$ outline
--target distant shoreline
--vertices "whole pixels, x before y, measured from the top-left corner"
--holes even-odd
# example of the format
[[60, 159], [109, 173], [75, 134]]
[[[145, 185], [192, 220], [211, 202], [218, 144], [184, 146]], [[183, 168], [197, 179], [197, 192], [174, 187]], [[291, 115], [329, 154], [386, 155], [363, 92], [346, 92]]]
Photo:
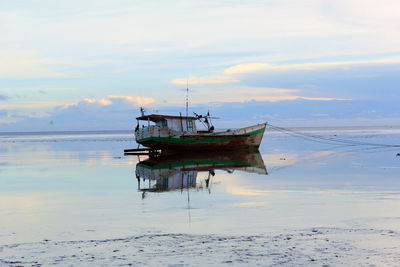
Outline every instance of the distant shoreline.
[[15, 135], [67, 135], [71, 134], [75, 135], [82, 134], [133, 134], [133, 130], [93, 130], [89, 131], [40, 131], [20, 132], [0, 132], [0, 136]]
[[[0, 132], [0, 136], [19, 135], [23, 136], [46, 135], [68, 135], [91, 134], [133, 134], [133, 130], [98, 130], [76, 131], [63, 131], [41, 131], [13, 132]], [[323, 127], [317, 126], [319, 127], [283, 127], [283, 128], [295, 131], [303, 131], [307, 132], [320, 131], [338, 131], [336, 130], [345, 131], [380, 130], [380, 131], [391, 130], [400, 130], [400, 126], [335, 126]], [[267, 132], [278, 132], [280, 131], [270, 128], [269, 129], [267, 125]], [[217, 131], [223, 130], [225, 129], [217, 129]]]

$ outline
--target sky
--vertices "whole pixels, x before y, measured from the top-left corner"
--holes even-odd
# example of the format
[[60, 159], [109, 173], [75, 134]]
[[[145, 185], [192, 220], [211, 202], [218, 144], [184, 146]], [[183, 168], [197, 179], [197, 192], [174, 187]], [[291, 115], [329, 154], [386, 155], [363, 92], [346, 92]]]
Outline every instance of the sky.
[[133, 129], [141, 105], [150, 113], [184, 114], [187, 83], [189, 87], [190, 112], [210, 112], [221, 119], [215, 122], [217, 127], [239, 127], [266, 121], [277, 126], [349, 126], [400, 125], [400, 15], [400, 2], [396, 0], [325, 0], [215, 1], [185, 1], [82, 0], [0, 0], [0, 131], [103, 130]]

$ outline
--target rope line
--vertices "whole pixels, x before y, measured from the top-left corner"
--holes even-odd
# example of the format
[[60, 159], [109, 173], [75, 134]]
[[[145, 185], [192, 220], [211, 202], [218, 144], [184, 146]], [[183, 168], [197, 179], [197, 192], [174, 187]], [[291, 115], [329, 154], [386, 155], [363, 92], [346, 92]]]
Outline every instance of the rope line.
[[335, 145], [356, 146], [364, 146], [387, 147], [400, 147], [400, 145], [394, 144], [383, 144], [364, 142], [358, 141], [339, 138], [326, 137], [318, 135], [308, 134], [286, 128], [276, 126], [269, 124], [268, 125], [269, 127], [277, 131], [296, 137], [302, 138], [306, 140], [311, 141], [322, 143]]

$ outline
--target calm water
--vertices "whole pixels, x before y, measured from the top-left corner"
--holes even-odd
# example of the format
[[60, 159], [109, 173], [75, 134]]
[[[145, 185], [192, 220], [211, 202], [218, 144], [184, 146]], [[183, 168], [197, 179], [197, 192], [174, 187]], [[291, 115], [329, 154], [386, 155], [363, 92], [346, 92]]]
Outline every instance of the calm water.
[[[142, 156], [137, 170], [138, 156], [123, 156], [123, 149], [136, 147], [133, 136], [126, 133], [80, 133], [16, 135], [0, 135], [0, 244], [40, 241], [45, 239], [54, 240], [81, 240], [124, 237], [140, 233], [250, 234], [275, 232], [291, 229], [303, 229], [315, 227], [376, 228], [400, 230], [400, 157], [395, 157], [400, 148], [377, 148], [365, 146], [337, 146], [308, 141], [276, 132], [266, 133], [258, 155], [248, 158], [244, 155], [225, 155], [212, 159], [224, 164], [211, 168], [205, 158], [196, 159], [205, 164], [201, 169], [189, 167], [182, 170], [183, 162], [193, 160], [183, 157], [172, 158], [168, 164], [153, 162], [152, 167], [146, 166], [146, 157]], [[312, 133], [326, 137], [342, 138], [366, 142], [390, 144], [400, 144], [400, 132], [375, 130], [345, 131], [331, 129]], [[147, 179], [158, 172], [163, 174], [162, 180]], [[244, 166], [237, 163], [246, 160], [249, 164]], [[269, 174], [260, 166], [260, 158]], [[176, 180], [168, 180], [166, 169], [169, 175]]]

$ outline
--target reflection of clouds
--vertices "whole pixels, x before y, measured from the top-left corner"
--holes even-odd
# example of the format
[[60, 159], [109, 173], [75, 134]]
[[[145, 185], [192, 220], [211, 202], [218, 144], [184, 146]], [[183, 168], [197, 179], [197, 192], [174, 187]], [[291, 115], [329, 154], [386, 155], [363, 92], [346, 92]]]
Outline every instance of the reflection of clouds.
[[[279, 192], [282, 193], [295, 192], [291, 190], [286, 190], [264, 189], [260, 189], [260, 181], [251, 179], [249, 181], [249, 176], [245, 175], [246, 176], [238, 175], [222, 174], [218, 174], [218, 178], [226, 181], [226, 187], [225, 189], [228, 194], [240, 196], [257, 197], [264, 196], [268, 194]], [[261, 188], [266, 188], [265, 184], [262, 184]], [[265, 176], [261, 179], [263, 180], [269, 178]], [[252, 203], [253, 201], [248, 202]], [[261, 176], [256, 176], [259, 177]]]
[[299, 160], [299, 155], [292, 153], [291, 154], [285, 153], [278, 153], [274, 154], [266, 154], [262, 155], [264, 161], [268, 167], [268, 168], [275, 167], [287, 166], [296, 164]]
[[55, 145], [47, 144], [28, 144], [14, 143], [10, 144], [6, 153], [5, 156], [9, 165], [19, 165], [26, 162], [48, 165], [59, 163], [61, 161], [70, 164], [78, 163], [81, 164], [86, 164], [91, 166], [100, 162], [104, 166], [135, 165], [139, 159], [136, 157], [123, 157], [123, 151], [101, 150], [94, 150], [91, 147], [87, 149], [84, 148], [86, 142], [83, 142], [81, 147], [76, 147], [64, 146], [60, 148]]
[[[305, 155], [301, 155], [294, 153], [280, 153], [266, 154], [262, 155], [264, 161], [269, 170], [275, 170], [286, 167], [291, 166], [305, 162], [313, 162], [313, 164], [318, 164], [317, 160], [324, 159], [333, 155], [337, 155], [337, 152], [326, 150], [322, 151], [316, 151]], [[233, 195], [244, 196], [262, 196], [271, 193], [281, 192], [279, 193], [297, 192], [297, 190], [277, 190], [259, 189], [259, 184], [255, 183], [249, 185], [248, 181], [240, 175], [226, 176], [228, 174], [222, 174], [217, 176], [223, 178], [230, 181], [226, 185], [226, 192]]]
[[3, 210], [7, 210], [7, 209], [13, 212], [21, 212], [26, 213], [31, 212], [35, 210], [39, 207], [40, 207], [40, 202], [41, 202], [36, 196], [23, 194], [25, 195], [0, 195], [0, 209]]
[[[112, 159], [113, 157], [113, 155], [111, 151], [90, 151], [85, 155], [84, 155], [86, 158], [85, 162], [90, 165], [92, 165], [98, 162], [99, 161], [107, 161]], [[81, 157], [81, 154], [80, 155]]]
[[233, 195], [246, 196], [259, 196], [264, 195], [272, 191], [267, 190], [261, 190], [257, 188], [257, 184], [253, 184], [249, 185], [247, 179], [244, 179], [246, 176], [224, 173], [218, 173], [218, 179], [224, 180], [226, 186], [225, 191], [229, 194]]
[[337, 152], [329, 150], [322, 150], [320, 151], [316, 151], [305, 155], [301, 155], [293, 153], [284, 153], [266, 154], [262, 155], [264, 161], [269, 168], [270, 169], [291, 166], [304, 162], [312, 162], [317, 165], [316, 161], [328, 158], [334, 156], [338, 156], [346, 152]]
[[234, 184], [236, 183], [232, 182], [228, 184], [226, 188], [227, 193], [235, 195], [250, 196], [257, 196], [264, 195], [272, 191], [267, 190], [262, 190], [250, 188], [249, 187], [245, 188], [239, 185], [240, 184]]
[[264, 202], [260, 201], [261, 202], [244, 202], [236, 203], [232, 204], [232, 206], [237, 207], [257, 207], [266, 206], [270, 204], [268, 202]]

